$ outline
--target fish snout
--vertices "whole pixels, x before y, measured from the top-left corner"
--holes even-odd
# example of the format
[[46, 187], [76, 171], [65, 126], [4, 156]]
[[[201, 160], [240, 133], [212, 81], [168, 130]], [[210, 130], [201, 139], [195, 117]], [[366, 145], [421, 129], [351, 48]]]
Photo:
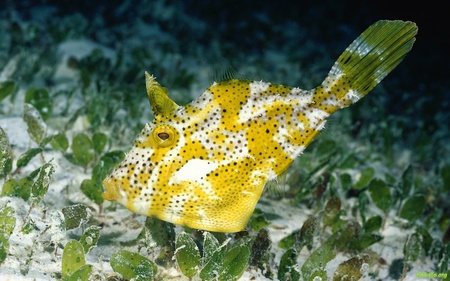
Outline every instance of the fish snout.
[[103, 183], [106, 188], [106, 189], [102, 195], [104, 199], [108, 200], [109, 201], [114, 201], [122, 203], [122, 204], [127, 201], [127, 199], [126, 192], [122, 189], [121, 185], [121, 181], [111, 176], [108, 176], [103, 182]]

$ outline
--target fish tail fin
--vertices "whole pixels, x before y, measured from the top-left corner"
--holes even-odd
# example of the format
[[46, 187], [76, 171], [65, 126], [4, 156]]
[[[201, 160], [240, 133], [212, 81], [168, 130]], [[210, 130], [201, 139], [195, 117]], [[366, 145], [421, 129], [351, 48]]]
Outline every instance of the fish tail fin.
[[340, 108], [346, 107], [356, 102], [368, 93], [403, 60], [404, 56], [410, 51], [414, 43], [418, 28], [414, 22], [397, 20], [393, 21], [385, 20], [380, 20], [369, 27], [357, 38], [352, 42], [340, 56], [335, 63], [323, 83], [315, 89], [316, 95], [316, 102], [328, 104], [327, 109], [330, 113]]

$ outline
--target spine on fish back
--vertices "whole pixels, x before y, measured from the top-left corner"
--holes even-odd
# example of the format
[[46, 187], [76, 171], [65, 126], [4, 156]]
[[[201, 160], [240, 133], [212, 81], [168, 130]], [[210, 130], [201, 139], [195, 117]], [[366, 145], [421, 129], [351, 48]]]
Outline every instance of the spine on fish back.
[[325, 111], [331, 112], [348, 106], [356, 102], [368, 93], [388, 74], [401, 62], [404, 57], [411, 49], [415, 40], [414, 36], [417, 34], [417, 27], [415, 23], [406, 21], [394, 20], [396, 21], [381, 20], [372, 25], [350, 44], [337, 60], [331, 69], [328, 75], [322, 84], [315, 89], [315, 103], [320, 107], [325, 107]]

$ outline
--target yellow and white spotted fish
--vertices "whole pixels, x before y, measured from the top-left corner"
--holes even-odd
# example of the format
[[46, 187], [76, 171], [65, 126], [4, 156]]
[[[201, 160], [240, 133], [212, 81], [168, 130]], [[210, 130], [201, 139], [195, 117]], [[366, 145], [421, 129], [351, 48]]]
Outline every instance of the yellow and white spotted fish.
[[198, 98], [186, 106], [179, 106], [169, 98], [167, 90], [159, 85], [153, 76], [145, 73], [148, 96], [156, 119], [147, 123], [124, 160], [103, 182], [106, 187], [104, 198], [122, 204], [135, 213], [156, 217], [162, 220], [197, 229], [221, 232], [236, 232], [244, 229], [267, 182], [274, 179], [288, 168], [324, 126], [326, 120], [331, 114], [356, 102], [363, 97], [397, 66], [413, 46], [417, 29], [416, 23], [411, 22], [382, 20], [375, 23], [362, 33], [340, 56], [321, 85], [314, 89], [308, 90], [259, 81], [231, 80], [214, 83]]

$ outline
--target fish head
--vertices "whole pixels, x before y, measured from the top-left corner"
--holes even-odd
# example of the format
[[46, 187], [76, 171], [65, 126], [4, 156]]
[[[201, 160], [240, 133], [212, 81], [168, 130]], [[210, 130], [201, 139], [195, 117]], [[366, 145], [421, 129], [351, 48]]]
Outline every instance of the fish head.
[[[229, 132], [221, 128], [222, 111], [212, 96], [207, 91], [196, 101], [185, 106], [178, 106], [169, 98], [166, 90], [157, 84], [153, 77], [147, 74], [147, 90], [155, 118], [152, 122], [147, 123], [136, 139], [133, 146], [124, 159], [103, 182], [106, 188], [103, 198], [120, 203], [135, 213], [158, 218], [173, 223], [198, 229], [222, 232], [235, 232], [244, 229], [264, 188], [265, 178], [257, 173], [243, 173], [245, 167], [249, 167], [249, 161], [255, 161], [248, 157], [244, 132]], [[250, 186], [244, 178], [247, 174], [252, 176]]]

